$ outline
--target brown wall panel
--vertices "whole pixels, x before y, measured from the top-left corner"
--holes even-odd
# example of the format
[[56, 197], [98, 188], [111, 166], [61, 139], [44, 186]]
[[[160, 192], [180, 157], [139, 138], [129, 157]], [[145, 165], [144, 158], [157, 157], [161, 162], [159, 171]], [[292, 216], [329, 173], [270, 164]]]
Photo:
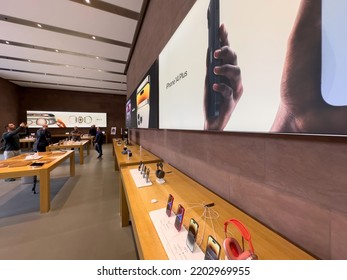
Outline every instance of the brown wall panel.
[[266, 159], [267, 172], [266, 183], [281, 190], [285, 190], [293, 194], [315, 203], [321, 206], [347, 213], [347, 195], [345, 166], [347, 151], [347, 147], [346, 143], [334, 143], [334, 138], [331, 138], [331, 142], [315, 142], [314, 136], [311, 141], [303, 141], [299, 138], [284, 140], [269, 140], [266, 149], [267, 150]]
[[[80, 92], [57, 90], [37, 88], [22, 88], [20, 93], [19, 112], [19, 118], [25, 120], [26, 118], [26, 110], [43, 110], [60, 111], [83, 112], [102, 112], [107, 113], [107, 127], [106, 131], [109, 136], [111, 126], [118, 128], [117, 134], [120, 134], [120, 128], [125, 126], [125, 107], [126, 97], [122, 95], [117, 95], [97, 93]], [[53, 134], [58, 133], [63, 133], [67, 131], [71, 131], [71, 128], [62, 129], [62, 128], [51, 129]], [[80, 128], [84, 132], [88, 132], [89, 128]]]
[[18, 113], [18, 97], [19, 87], [12, 83], [8, 82], [8, 81], [1, 78], [0, 79], [0, 104], [1, 108], [0, 113], [0, 119], [1, 135], [4, 130], [4, 126], [9, 123], [19, 124]]
[[346, 236], [347, 220], [347, 216], [346, 214], [344, 215], [337, 212], [333, 212], [331, 215], [331, 229], [332, 227], [330, 239], [331, 245], [331, 255], [332, 253], [331, 259], [346, 259], [347, 251], [347, 240]]
[[[324, 259], [347, 259], [347, 234], [347, 178], [345, 164], [347, 160], [347, 137], [328, 137], [297, 135], [285, 135], [230, 133], [218, 133], [174, 130], [132, 129], [129, 138], [148, 149], [257, 219], [287, 238], [318, 257]], [[128, 97], [132, 92], [144, 75], [195, 1], [177, 0], [164, 1], [152, 0], [149, 5], [143, 26], [128, 70]]]

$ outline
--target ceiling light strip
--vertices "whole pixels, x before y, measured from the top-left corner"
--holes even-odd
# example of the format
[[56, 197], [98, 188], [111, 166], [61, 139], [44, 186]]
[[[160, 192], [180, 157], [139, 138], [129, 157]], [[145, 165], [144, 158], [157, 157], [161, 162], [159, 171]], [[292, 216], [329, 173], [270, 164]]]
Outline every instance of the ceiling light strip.
[[[94, 39], [92, 39], [93, 34], [89, 34], [85, 33], [58, 27], [49, 25], [45, 25], [40, 28], [40, 29], [63, 34], [68, 35], [74, 36], [95, 41], [106, 43], [114, 45], [121, 46], [126, 48], [130, 48], [132, 43], [128, 43], [120, 41], [102, 37], [98, 37]], [[0, 20], [2, 20], [8, 22], [37, 28], [37, 23], [35, 22], [6, 15], [0, 14]]]
[[69, 87], [82, 88], [94, 89], [103, 90], [115, 91], [122, 92], [126, 92], [126, 90], [117, 89], [113, 89], [100, 87], [84, 86], [68, 84], [54, 83], [38, 82], [34, 81], [16, 80], [9, 80], [10, 82], [15, 83], [25, 83], [36, 84], [49, 85]]
[[112, 83], [117, 84], [123, 84], [126, 82], [120, 81], [114, 81], [102, 79], [90, 78], [75, 76], [63, 75], [50, 73], [40, 72], [30, 71], [14, 69], [2, 68], [0, 68], [0, 71], [4, 71], [21, 73], [38, 75], [42, 75], [55, 77], [72, 78], [80, 79], [85, 80], [96, 81]]
[[135, 20], [137, 20], [140, 18], [140, 14], [138, 12], [131, 10], [115, 5], [106, 2], [100, 1], [89, 1], [91, 2], [87, 4], [85, 0], [71, 0], [69, 1], [81, 4], [110, 13], [111, 13], [128, 18]]
[[[97, 59], [105, 61], [117, 63], [122, 64], [126, 64], [126, 61], [114, 59], [98, 56], [91, 55], [80, 53], [63, 50], [58, 50], [59, 53], [64, 54], [79, 56], [86, 57], [94, 59]], [[46, 47], [35, 45], [33, 45], [22, 43], [12, 41], [2, 40], [0, 38], [0, 43], [2, 43], [13, 46], [21, 47], [39, 50], [47, 51], [52, 52], [56, 52], [56, 49]]]
[[[30, 63], [35, 63], [47, 65], [58, 66], [62, 66], [66, 67], [66, 65], [64, 64], [55, 63], [43, 61], [34, 60], [30, 60]], [[4, 56], [0, 55], [0, 59], [6, 59], [13, 60], [17, 61], [28, 62], [28, 59], [17, 58], [15, 57]], [[99, 69], [92, 68], [82, 67], [70, 65], [70, 67], [78, 68], [82, 69], [86, 69], [96, 71]], [[124, 73], [120, 72], [113, 71], [103, 70], [103, 72], [107, 73], [124, 75]]]

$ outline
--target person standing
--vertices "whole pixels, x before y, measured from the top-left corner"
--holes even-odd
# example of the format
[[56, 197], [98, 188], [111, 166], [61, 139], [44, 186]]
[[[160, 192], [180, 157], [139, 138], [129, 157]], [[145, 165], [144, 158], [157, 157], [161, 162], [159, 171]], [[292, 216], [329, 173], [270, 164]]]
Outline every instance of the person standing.
[[46, 151], [46, 147], [51, 143], [51, 134], [49, 130], [48, 129], [48, 124], [47, 126], [46, 124], [41, 127], [43, 128], [38, 129], [36, 133], [36, 140], [33, 146], [34, 151], [37, 152], [44, 152]]
[[102, 148], [104, 137], [103, 133], [100, 128], [101, 127], [97, 127], [97, 131], [96, 136], [94, 141], [95, 143], [95, 149], [99, 154], [97, 158], [102, 158], [103, 153], [102, 152]]
[[[10, 124], [5, 125], [6, 132], [2, 133], [2, 137], [4, 144], [4, 157], [5, 161], [6, 159], [20, 155], [20, 147], [19, 134], [24, 131], [25, 126], [26, 126], [24, 122], [22, 122], [16, 129], [16, 126], [12, 123], [8, 123]], [[15, 178], [7, 178], [9, 179], [5, 179], [5, 181], [15, 181]]]
[[79, 130], [77, 126], [75, 126], [71, 133], [72, 140], [75, 141], [80, 141], [81, 139], [82, 132]]
[[89, 130], [89, 134], [90, 136], [94, 136], [95, 137], [97, 133], [97, 130], [95, 125], [92, 125]]

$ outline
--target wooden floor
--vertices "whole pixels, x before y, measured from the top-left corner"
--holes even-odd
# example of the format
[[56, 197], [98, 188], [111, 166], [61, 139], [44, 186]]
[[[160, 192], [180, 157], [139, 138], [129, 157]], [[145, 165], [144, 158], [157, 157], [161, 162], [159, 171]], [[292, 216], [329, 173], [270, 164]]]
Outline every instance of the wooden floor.
[[97, 154], [94, 150], [84, 158], [84, 165], [79, 165], [79, 157], [76, 151], [76, 177], [68, 178], [69, 170], [69, 162], [65, 162], [62, 166], [53, 171], [51, 176], [51, 211], [46, 214], [39, 214], [39, 195], [33, 195], [31, 191], [32, 184], [23, 184], [20, 178], [12, 182], [0, 181], [0, 259], [27, 259], [58, 260], [62, 259], [71, 260], [99, 260], [103, 259], [128, 260], [137, 258], [131, 227], [121, 228], [119, 212], [118, 181], [119, 173], [114, 171], [114, 159], [112, 155], [112, 145], [107, 143], [104, 147], [104, 154], [103, 159], [97, 159]]

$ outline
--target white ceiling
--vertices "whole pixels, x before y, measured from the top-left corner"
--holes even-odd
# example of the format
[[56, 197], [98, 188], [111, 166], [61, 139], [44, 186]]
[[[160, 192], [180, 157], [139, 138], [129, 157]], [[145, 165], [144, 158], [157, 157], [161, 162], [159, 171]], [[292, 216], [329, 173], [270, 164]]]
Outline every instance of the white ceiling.
[[90, 0], [90, 5], [84, 0], [0, 0], [0, 77], [20, 86], [116, 94], [126, 94], [126, 71], [147, 4], [149, 0]]

